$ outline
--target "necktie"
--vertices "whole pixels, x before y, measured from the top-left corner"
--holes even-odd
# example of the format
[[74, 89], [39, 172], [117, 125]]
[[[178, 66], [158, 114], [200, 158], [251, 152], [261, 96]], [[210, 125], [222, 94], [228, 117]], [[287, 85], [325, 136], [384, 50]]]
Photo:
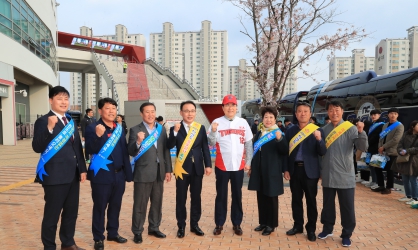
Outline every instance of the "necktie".
[[[64, 123], [64, 125], [67, 125], [68, 123], [67, 119], [64, 115], [62, 118], [62, 119]], [[71, 137], [71, 141], [73, 144], [74, 140], [74, 139], [72, 135]]]

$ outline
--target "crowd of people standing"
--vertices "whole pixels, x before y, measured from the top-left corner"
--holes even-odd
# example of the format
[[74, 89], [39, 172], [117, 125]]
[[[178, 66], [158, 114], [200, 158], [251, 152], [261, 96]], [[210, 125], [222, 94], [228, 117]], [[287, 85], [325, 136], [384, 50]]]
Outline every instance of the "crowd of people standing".
[[[89, 179], [93, 204], [92, 215], [92, 235], [95, 250], [104, 250], [104, 240], [125, 243], [129, 240], [119, 234], [119, 218], [126, 182], [133, 182], [132, 234], [134, 243], [143, 243], [144, 224], [148, 216], [147, 234], [159, 238], [166, 238], [161, 229], [164, 181], [170, 182], [174, 173], [176, 185], [176, 200], [177, 238], [185, 237], [187, 213], [186, 205], [187, 193], [190, 192], [190, 231], [198, 237], [205, 234], [199, 225], [202, 212], [201, 197], [203, 177], [216, 173], [216, 192], [213, 235], [222, 235], [227, 218], [228, 188], [232, 195], [230, 218], [235, 236], [245, 233], [241, 226], [243, 219], [242, 188], [245, 170], [249, 178], [248, 189], [256, 191], [259, 220], [259, 225], [253, 229], [268, 237], [279, 225], [279, 196], [284, 193], [283, 179], [290, 181], [293, 226], [285, 233], [290, 236], [305, 232], [308, 240], [324, 239], [333, 235], [336, 216], [335, 198], [338, 197], [342, 228], [341, 243], [344, 247], [351, 246], [351, 238], [356, 225], [355, 208], [355, 195], [356, 179], [353, 157], [354, 150], [388, 155], [389, 159], [385, 169], [376, 168], [368, 174], [362, 172], [362, 176], [377, 183], [377, 187], [367, 183], [373, 191], [385, 194], [390, 193], [393, 183], [392, 171], [402, 174], [406, 196], [400, 200], [412, 203], [417, 200], [418, 150], [415, 146], [418, 136], [418, 120], [412, 123], [404, 135], [402, 123], [397, 122], [398, 110], [394, 108], [389, 110], [389, 122], [384, 124], [379, 120], [380, 110], [371, 111], [373, 123], [369, 126], [358, 120], [354, 124], [343, 120], [344, 106], [338, 101], [329, 102], [326, 106], [329, 122], [321, 128], [312, 117], [310, 104], [303, 102], [298, 104], [295, 111], [296, 123], [285, 120], [284, 125], [276, 121], [278, 114], [275, 107], [264, 107], [261, 112], [262, 122], [251, 127], [245, 119], [237, 117], [237, 98], [227, 94], [222, 101], [223, 116], [214, 119], [207, 131], [204, 126], [196, 122], [196, 104], [192, 101], [181, 102], [179, 111], [182, 121], [168, 128], [161, 117], [156, 117], [156, 106], [150, 102], [145, 102], [138, 108], [142, 122], [130, 128], [127, 141], [127, 128], [122, 115], [117, 115], [117, 103], [111, 98], [98, 99], [98, 112], [101, 118], [94, 121], [92, 110], [88, 109], [82, 123], [82, 134], [74, 133], [77, 124], [66, 113], [69, 103], [69, 92], [61, 86], [50, 89], [49, 100], [52, 111], [36, 120], [33, 150], [41, 154], [36, 173], [36, 180], [41, 183], [45, 194], [45, 203], [41, 231], [41, 238], [45, 249], [56, 249], [55, 237], [57, 225], [61, 214], [60, 240], [62, 249], [81, 249], [74, 241], [75, 228], [78, 210], [80, 183]], [[320, 221], [323, 226], [320, 234], [315, 234], [318, 212], [316, 199], [318, 182], [321, 177], [323, 204]], [[208, 145], [216, 147], [216, 158], [213, 166]], [[169, 150], [176, 146], [176, 158], [173, 166]], [[307, 222], [304, 221], [303, 196], [306, 204]], [[388, 181], [384, 185], [383, 170], [387, 171]], [[85, 145], [85, 156], [82, 151], [82, 140]], [[397, 160], [398, 155], [409, 159]]]

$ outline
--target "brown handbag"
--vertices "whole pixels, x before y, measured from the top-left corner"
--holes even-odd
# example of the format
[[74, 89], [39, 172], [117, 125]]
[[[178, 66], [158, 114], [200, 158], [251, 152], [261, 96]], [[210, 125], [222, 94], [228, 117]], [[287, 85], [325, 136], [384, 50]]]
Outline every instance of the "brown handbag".
[[[409, 162], [410, 155], [408, 154], [404, 155], [399, 155], [396, 160], [396, 163], [404, 163]], [[418, 137], [418, 136], [416, 136], [410, 147], [412, 147], [415, 143]]]

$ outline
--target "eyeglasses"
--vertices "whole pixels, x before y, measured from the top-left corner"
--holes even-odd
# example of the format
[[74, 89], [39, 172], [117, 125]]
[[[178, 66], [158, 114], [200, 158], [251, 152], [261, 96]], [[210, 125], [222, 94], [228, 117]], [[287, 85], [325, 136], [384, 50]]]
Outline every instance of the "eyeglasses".
[[188, 113], [192, 114], [196, 113], [196, 110], [182, 110], [183, 113], [190, 114]]

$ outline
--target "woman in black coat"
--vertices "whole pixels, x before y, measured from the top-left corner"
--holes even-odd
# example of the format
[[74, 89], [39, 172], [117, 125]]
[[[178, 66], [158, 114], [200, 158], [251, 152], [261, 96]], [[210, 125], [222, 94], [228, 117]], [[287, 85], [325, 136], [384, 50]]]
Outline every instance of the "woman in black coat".
[[[263, 145], [255, 154], [252, 160], [251, 169], [248, 173], [250, 177], [248, 187], [248, 189], [257, 191], [257, 198], [259, 218], [259, 226], [255, 228], [255, 231], [263, 231], [262, 235], [270, 235], [278, 225], [278, 196], [284, 193], [283, 184], [283, 178], [282, 174], [286, 172], [285, 177], [289, 176], [286, 168], [285, 161], [289, 151], [288, 143], [280, 131], [275, 131], [273, 139]], [[275, 108], [267, 107], [262, 109], [262, 114], [264, 127], [255, 135], [254, 140], [256, 142], [263, 136], [276, 129], [278, 129], [276, 122], [277, 112]]]

